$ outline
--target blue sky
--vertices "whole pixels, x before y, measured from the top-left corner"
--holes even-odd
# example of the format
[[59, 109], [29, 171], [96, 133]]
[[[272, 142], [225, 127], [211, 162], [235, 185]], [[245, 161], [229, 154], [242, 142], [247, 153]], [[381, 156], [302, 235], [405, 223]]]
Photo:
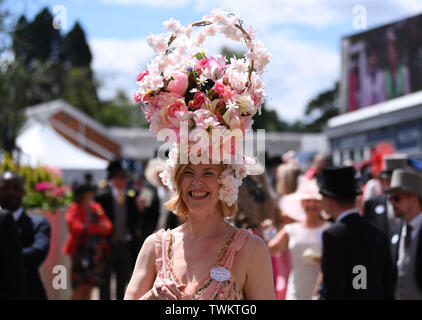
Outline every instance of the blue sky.
[[[357, 15], [352, 12], [354, 7], [361, 5], [366, 9], [367, 29], [414, 15], [422, 13], [422, 1], [414, 0], [365, 0], [361, 1], [349, 0], [215, 0], [78, 0], [6, 0], [6, 5], [15, 17], [24, 14], [30, 19], [47, 5], [52, 13], [54, 6], [61, 5], [66, 8], [67, 28], [63, 33], [69, 31], [75, 22], [79, 21], [86, 33], [93, 55], [92, 66], [101, 85], [99, 95], [104, 98], [111, 98], [118, 88], [123, 89], [131, 96], [136, 90], [136, 76], [152, 56], [152, 52], [146, 43], [145, 39], [148, 33], [164, 33], [162, 22], [171, 17], [186, 25], [199, 20], [215, 6], [230, 12], [238, 12], [246, 25], [252, 26], [257, 32], [257, 38], [263, 40], [273, 57], [263, 78], [266, 84], [268, 108], [275, 109], [283, 120], [293, 121], [302, 118], [306, 103], [321, 91], [332, 87], [340, 75], [340, 49], [341, 37], [364, 31], [354, 29], [353, 22]], [[217, 52], [224, 42], [227, 46], [233, 44], [217, 37], [209, 45]]]

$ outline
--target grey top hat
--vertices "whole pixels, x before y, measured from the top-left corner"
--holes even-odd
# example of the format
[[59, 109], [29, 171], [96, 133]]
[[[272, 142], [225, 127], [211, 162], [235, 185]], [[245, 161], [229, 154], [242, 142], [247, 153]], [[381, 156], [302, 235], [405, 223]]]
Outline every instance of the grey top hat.
[[392, 155], [387, 155], [383, 157], [384, 165], [384, 170], [380, 172], [378, 177], [380, 178], [384, 178], [391, 177], [392, 174], [394, 170], [399, 169], [407, 168], [409, 165], [409, 159], [407, 155], [405, 154], [390, 154]]
[[408, 169], [398, 169], [393, 171], [390, 187], [384, 192], [389, 193], [397, 191], [412, 194], [417, 196], [422, 199], [422, 176], [419, 174], [412, 171]]

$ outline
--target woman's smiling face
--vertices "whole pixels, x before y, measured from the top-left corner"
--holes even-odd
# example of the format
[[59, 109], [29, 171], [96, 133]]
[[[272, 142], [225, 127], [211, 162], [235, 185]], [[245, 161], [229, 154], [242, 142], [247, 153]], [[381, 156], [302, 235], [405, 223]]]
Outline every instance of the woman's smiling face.
[[190, 211], [195, 212], [199, 210], [204, 210], [204, 208], [218, 208], [219, 202], [219, 192], [220, 184], [218, 181], [222, 171], [221, 165], [215, 164], [200, 164], [196, 165], [188, 164], [182, 174], [180, 186], [182, 199]]

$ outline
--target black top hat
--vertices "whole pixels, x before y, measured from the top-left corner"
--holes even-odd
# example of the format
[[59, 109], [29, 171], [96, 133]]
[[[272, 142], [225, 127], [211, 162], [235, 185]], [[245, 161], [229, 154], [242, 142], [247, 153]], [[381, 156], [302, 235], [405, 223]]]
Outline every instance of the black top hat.
[[112, 160], [109, 164], [107, 168], [108, 175], [108, 179], [110, 179], [112, 178], [119, 173], [123, 171], [126, 172], [125, 167], [122, 159], [118, 158], [119, 159]]
[[355, 169], [351, 166], [344, 167], [329, 167], [323, 168], [321, 178], [319, 182], [320, 186], [320, 194], [331, 197], [348, 199], [353, 198], [357, 195], [362, 193], [358, 185], [357, 180], [355, 177]]

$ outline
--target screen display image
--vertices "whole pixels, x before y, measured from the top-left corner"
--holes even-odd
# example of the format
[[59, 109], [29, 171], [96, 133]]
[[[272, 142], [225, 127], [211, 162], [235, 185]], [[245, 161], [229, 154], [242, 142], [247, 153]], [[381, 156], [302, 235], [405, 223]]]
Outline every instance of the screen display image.
[[344, 90], [345, 98], [343, 102], [345, 106], [344, 111], [349, 112], [368, 107], [381, 102], [421, 90], [422, 86], [422, 14], [410, 18], [348, 37], [343, 37], [343, 60], [345, 64], [342, 77], [345, 84]]

